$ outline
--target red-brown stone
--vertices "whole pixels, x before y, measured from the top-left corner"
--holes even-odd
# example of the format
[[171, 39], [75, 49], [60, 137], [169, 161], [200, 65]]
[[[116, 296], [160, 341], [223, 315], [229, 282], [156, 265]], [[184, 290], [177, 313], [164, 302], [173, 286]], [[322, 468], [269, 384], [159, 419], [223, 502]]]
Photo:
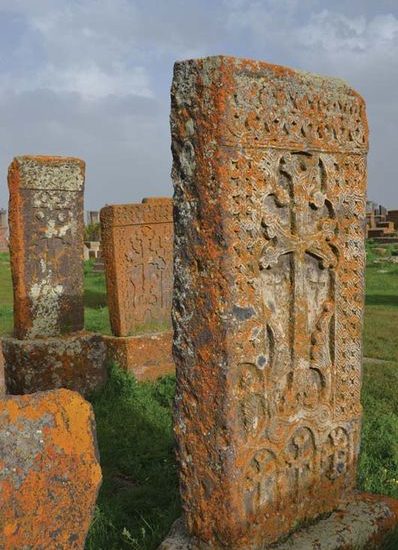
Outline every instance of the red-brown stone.
[[[384, 496], [360, 493], [354, 495], [347, 501], [341, 502], [331, 514], [307, 526], [303, 526], [282, 541], [271, 545], [261, 546], [261, 550], [351, 550], [385, 548], [394, 549], [387, 539], [398, 522], [398, 501]], [[205, 545], [199, 540], [190, 536], [183, 521], [179, 519], [174, 524], [168, 536], [157, 550], [214, 550], [213, 546]]]
[[364, 297], [366, 161], [368, 134], [364, 100], [344, 82], [261, 62], [223, 57], [177, 62], [174, 72], [171, 122], [173, 158], [175, 243], [174, 278], [174, 354], [177, 376], [175, 425], [183, 505], [189, 533], [213, 548], [249, 549], [273, 542], [290, 532], [298, 523], [332, 511], [355, 487], [361, 423], [361, 335]]
[[112, 331], [115, 336], [130, 336], [138, 331], [155, 332], [170, 325], [172, 278], [173, 231], [172, 220], [172, 200], [165, 198], [143, 199], [143, 204], [112, 205], [104, 207], [101, 211], [102, 256], [105, 263], [108, 301]]
[[166, 331], [158, 333], [145, 334], [129, 337], [125, 337], [103, 336], [107, 349], [108, 361], [114, 361], [123, 369], [131, 373], [140, 381], [147, 380], [154, 380], [162, 376], [169, 374], [173, 374], [175, 371], [174, 361], [172, 355], [172, 331]]
[[31, 396], [9, 397], [0, 400], [0, 548], [11, 549], [35, 548], [40, 549], [82, 549], [92, 517], [101, 478], [96, 441], [94, 416], [90, 405], [78, 394], [64, 389], [46, 393], [38, 393]]

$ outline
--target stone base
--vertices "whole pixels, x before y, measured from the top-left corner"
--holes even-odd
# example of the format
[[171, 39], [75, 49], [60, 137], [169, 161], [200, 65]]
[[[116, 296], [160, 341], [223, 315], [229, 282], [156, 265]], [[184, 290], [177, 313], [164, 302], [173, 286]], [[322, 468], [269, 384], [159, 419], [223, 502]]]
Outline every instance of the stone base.
[[104, 341], [107, 347], [108, 360], [117, 362], [121, 368], [131, 373], [139, 380], [153, 380], [161, 376], [174, 373], [175, 369], [174, 362], [172, 356], [172, 331], [164, 331], [166, 332], [127, 337], [104, 336]]
[[26, 394], [60, 388], [65, 388], [77, 391], [85, 396], [102, 385], [106, 380], [107, 375], [106, 362], [106, 348], [101, 335], [86, 333], [77, 333], [66, 336], [41, 339], [21, 340], [10, 337], [3, 337], [1, 341], [4, 355], [6, 385], [8, 393], [15, 395]]
[[[300, 529], [281, 542], [263, 546], [256, 550], [343, 550], [353, 550], [377, 548], [397, 548], [397, 546], [384, 546], [383, 543], [391, 532], [398, 526], [398, 501], [388, 497], [361, 493], [341, 505], [335, 512], [311, 525]], [[183, 520], [179, 519], [174, 524], [167, 538], [157, 550], [216, 550], [216, 548], [200, 542], [188, 536]]]

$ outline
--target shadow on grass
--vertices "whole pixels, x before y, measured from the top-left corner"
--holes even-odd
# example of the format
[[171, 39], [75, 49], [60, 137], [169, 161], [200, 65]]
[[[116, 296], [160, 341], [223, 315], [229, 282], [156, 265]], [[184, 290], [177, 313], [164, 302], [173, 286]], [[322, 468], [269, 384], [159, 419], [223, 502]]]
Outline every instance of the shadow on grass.
[[96, 511], [86, 544], [86, 550], [118, 550], [122, 549], [151, 550], [156, 548], [167, 533], [174, 520], [180, 513], [177, 476], [174, 454], [171, 415], [171, 402], [174, 394], [175, 382], [173, 377], [166, 377], [155, 383], [137, 383], [134, 378], [112, 365], [108, 382], [103, 390], [91, 398], [95, 413], [103, 479], [103, 483], [97, 503]]
[[379, 295], [376, 294], [372, 295], [367, 295], [365, 300], [365, 304], [368, 305], [378, 305], [383, 306], [398, 307], [398, 295]]
[[96, 309], [108, 306], [107, 305], [107, 298], [106, 294], [102, 292], [89, 289], [85, 289], [84, 294], [84, 303], [85, 307]]

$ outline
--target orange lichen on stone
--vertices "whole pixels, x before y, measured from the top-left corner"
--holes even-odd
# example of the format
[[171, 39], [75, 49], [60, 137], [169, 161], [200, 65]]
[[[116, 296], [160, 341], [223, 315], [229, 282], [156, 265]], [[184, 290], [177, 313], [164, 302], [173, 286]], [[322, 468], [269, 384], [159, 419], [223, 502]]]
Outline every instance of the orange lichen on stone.
[[160, 333], [145, 334], [129, 337], [124, 337], [104, 336], [103, 338], [107, 348], [108, 361], [114, 361], [122, 368], [135, 376], [138, 381], [153, 380], [167, 374], [171, 374], [175, 372], [175, 367], [172, 355], [172, 331], [158, 332]]
[[300, 522], [331, 511], [354, 489], [360, 438], [361, 337], [364, 291], [364, 234], [368, 132], [364, 100], [344, 82], [260, 62], [224, 57], [218, 57], [175, 63], [171, 115], [175, 217], [173, 322], [177, 386], [175, 422], [183, 506], [189, 533], [213, 548], [243, 549], [258, 548], [287, 534]]
[[0, 400], [0, 548], [53, 548], [80, 549], [84, 547], [84, 543], [92, 517], [101, 477], [96, 441], [94, 417], [91, 406], [78, 394], [65, 389], [20, 397], [10, 397]]
[[172, 201], [167, 198], [143, 199], [143, 204], [131, 204], [106, 206], [100, 212], [101, 224], [102, 253], [105, 264], [108, 302], [112, 331], [115, 336], [129, 336], [145, 325], [149, 326], [148, 332], [156, 331], [156, 325], [169, 324], [171, 314], [173, 234]]
[[[392, 548], [391, 544], [386, 543], [391, 532], [398, 522], [398, 501], [384, 496], [362, 493], [353, 495], [349, 501], [341, 502], [331, 514], [311, 524], [298, 529], [281, 542], [270, 545], [261, 546], [261, 550], [344, 550], [351, 550], [385, 548]], [[200, 540], [190, 537], [183, 522], [180, 518], [174, 524], [168, 536], [157, 550], [214, 550], [214, 546], [204, 545]]]
[[14, 159], [9, 168], [8, 181], [10, 195], [9, 220], [11, 265], [14, 293], [14, 330], [16, 338], [29, 338], [55, 336], [83, 329], [83, 197], [85, 165], [83, 160], [65, 157], [21, 156]]
[[100, 387], [105, 383], [107, 376], [107, 350], [102, 335], [82, 332], [61, 337], [47, 338], [36, 338], [28, 340], [21, 340], [10, 337], [3, 337], [2, 341], [5, 364], [5, 377], [9, 393], [14, 395], [31, 393], [59, 388], [66, 388], [87, 395]]

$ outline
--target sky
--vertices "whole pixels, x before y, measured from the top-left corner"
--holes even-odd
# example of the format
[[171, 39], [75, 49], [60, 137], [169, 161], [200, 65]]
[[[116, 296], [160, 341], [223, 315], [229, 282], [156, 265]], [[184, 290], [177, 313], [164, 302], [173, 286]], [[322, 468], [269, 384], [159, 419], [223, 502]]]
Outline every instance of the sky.
[[366, 99], [370, 128], [369, 181], [368, 198], [392, 208], [398, 208], [398, 183], [395, 161], [398, 156], [398, 0], [77, 0], [0, 0], [0, 206], [6, 207], [8, 199], [6, 179], [8, 165], [14, 156], [24, 154], [48, 154], [78, 156], [86, 161], [86, 209], [100, 209], [104, 204], [138, 202], [144, 197], [172, 195], [169, 122], [170, 88], [174, 60], [221, 54], [258, 59], [305, 70], [344, 78]]

